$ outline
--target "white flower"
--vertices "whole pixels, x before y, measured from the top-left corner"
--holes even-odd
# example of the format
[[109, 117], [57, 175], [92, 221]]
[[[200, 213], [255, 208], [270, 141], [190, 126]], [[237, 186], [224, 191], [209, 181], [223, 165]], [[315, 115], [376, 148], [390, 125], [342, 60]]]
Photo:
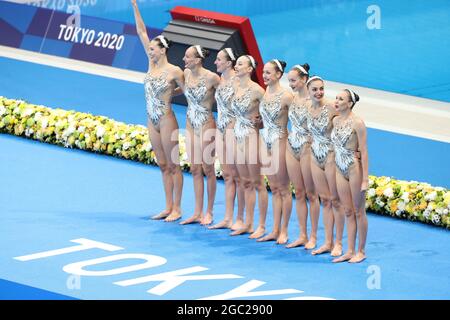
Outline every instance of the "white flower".
[[371, 179], [369, 179], [369, 187], [373, 185], [374, 183], [375, 182]]
[[443, 211], [443, 215], [447, 215], [449, 212], [449, 210], [448, 209], [444, 209]]
[[85, 132], [85, 126], [81, 126], [76, 130], [79, 132]]
[[383, 201], [378, 198], [377, 197], [376, 201], [375, 201], [378, 206], [383, 207], [385, 204]]
[[37, 112], [34, 116], [35, 121], [39, 121], [42, 117], [42, 113], [41, 112]]
[[146, 142], [143, 146], [143, 149], [147, 152], [151, 151], [151, 144], [147, 142], [147, 144]]
[[63, 132], [63, 137], [65, 138], [69, 136], [76, 131], [75, 127], [71, 125]]
[[65, 121], [59, 120], [55, 123], [55, 127], [58, 127], [56, 128], [64, 126], [65, 123], [63, 122]]
[[433, 208], [432, 204], [428, 204], [427, 209], [427, 210], [432, 211], [433, 209]]
[[383, 193], [387, 198], [393, 198], [394, 194], [392, 188], [388, 187], [390, 188], [386, 188]]
[[29, 115], [33, 114], [33, 109], [31, 108], [26, 108], [24, 111], [23, 116], [31, 116]]
[[374, 188], [370, 188], [367, 193], [369, 197], [372, 197], [376, 195], [376, 190]]
[[34, 132], [32, 128], [27, 128], [25, 131], [25, 135], [28, 137], [30, 137]]
[[409, 201], [409, 194], [408, 192], [404, 192], [401, 197], [401, 198], [405, 203], [409, 203], [410, 199]]
[[435, 210], [437, 214], [442, 215], [444, 210], [442, 209], [444, 208], [439, 207], [437, 208], [435, 209], [437, 210]]
[[126, 134], [124, 133], [123, 132], [120, 136], [120, 137], [123, 141], [126, 137]]
[[4, 115], [6, 112], [6, 108], [2, 105], [0, 105], [0, 116]]
[[402, 211], [398, 210], [395, 212], [397, 216], [401, 216]]
[[131, 145], [131, 143], [129, 142], [125, 142], [123, 145], [123, 150], [125, 150], [125, 151], [129, 149]]
[[103, 126], [97, 126], [97, 129], [96, 134], [98, 138], [104, 137], [102, 136], [104, 135], [106, 130], [105, 129]]
[[135, 138], [139, 133], [138, 131], [133, 131], [130, 135], [131, 138]]
[[427, 219], [428, 219], [430, 215], [430, 212], [427, 208], [424, 212], [423, 216]]
[[439, 224], [440, 222], [440, 216], [436, 214], [432, 216], [432, 222], [435, 224]]
[[399, 201], [397, 205], [399, 211], [402, 212], [405, 210], [406, 206], [405, 202], [401, 201]]
[[430, 201], [434, 201], [437, 196], [437, 193], [434, 191], [424, 196], [425, 200]]
[[48, 125], [48, 118], [46, 117], [42, 117], [41, 120], [41, 125], [42, 129], [46, 129]]
[[117, 148], [116, 151], [117, 154], [120, 154], [121, 153], [121, 149], [119, 148]]

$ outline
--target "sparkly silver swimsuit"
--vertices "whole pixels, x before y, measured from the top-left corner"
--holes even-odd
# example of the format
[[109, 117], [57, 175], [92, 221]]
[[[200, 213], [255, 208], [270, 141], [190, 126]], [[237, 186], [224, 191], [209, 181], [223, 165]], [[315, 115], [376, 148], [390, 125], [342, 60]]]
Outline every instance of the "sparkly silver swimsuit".
[[332, 151], [332, 147], [330, 139], [327, 135], [327, 129], [330, 121], [329, 116], [329, 111], [325, 104], [320, 113], [317, 117], [310, 115], [308, 122], [308, 128], [311, 134], [312, 140], [311, 148], [314, 156], [320, 166], [324, 165], [327, 158], [329, 152]]
[[288, 142], [295, 154], [301, 154], [303, 149], [304, 145], [310, 141], [310, 134], [307, 128], [308, 118], [309, 120], [309, 114], [308, 110], [306, 106], [293, 103], [289, 108], [288, 116], [291, 123], [291, 130], [288, 136]]
[[205, 97], [207, 92], [206, 82], [206, 78], [203, 76], [195, 86], [191, 87], [186, 84], [185, 91], [185, 95], [187, 99], [188, 104], [187, 113], [187, 118], [194, 131], [196, 135], [200, 135], [200, 130], [202, 127], [208, 120], [211, 115], [211, 111], [205, 107], [201, 105], [201, 103]]
[[254, 127], [253, 123], [247, 116], [247, 112], [249, 111], [251, 102], [251, 90], [247, 89], [245, 93], [241, 97], [234, 96], [231, 102], [231, 106], [236, 118], [234, 129], [235, 136], [238, 143], [241, 143]]
[[284, 128], [279, 124], [281, 115], [281, 100], [283, 93], [283, 92], [277, 94], [273, 100], [269, 101], [263, 100], [260, 105], [260, 112], [264, 126], [261, 131], [261, 135], [269, 151], [272, 147], [274, 142], [282, 137], [286, 132], [286, 128]]
[[144, 84], [148, 116], [154, 126], [158, 125], [162, 116], [168, 111], [169, 107], [160, 97], [166, 92], [169, 87], [169, 83], [167, 81], [167, 77], [168, 71], [164, 71], [161, 75], [155, 77], [147, 73], [144, 79]]
[[336, 123], [331, 134], [331, 140], [334, 146], [335, 152], [335, 162], [337, 167], [341, 172], [346, 179], [348, 178], [349, 169], [354, 162], [356, 152], [345, 147], [349, 139], [354, 132], [353, 127], [353, 123], [352, 118], [342, 123]]
[[219, 130], [223, 133], [225, 129], [235, 116], [233, 111], [231, 105], [232, 98], [234, 94], [233, 79], [229, 80], [228, 84], [218, 87], [215, 93], [215, 97], [217, 104], [218, 115], [217, 126]]

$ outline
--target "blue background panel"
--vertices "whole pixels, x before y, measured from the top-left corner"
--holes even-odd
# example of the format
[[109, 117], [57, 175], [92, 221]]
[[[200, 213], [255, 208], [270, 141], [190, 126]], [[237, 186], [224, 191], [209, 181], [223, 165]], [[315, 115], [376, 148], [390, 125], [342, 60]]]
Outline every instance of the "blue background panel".
[[27, 30], [37, 11], [37, 8], [32, 6], [20, 6], [16, 4], [4, 1], [0, 1], [0, 19], [4, 19], [8, 23], [22, 33], [26, 33]]

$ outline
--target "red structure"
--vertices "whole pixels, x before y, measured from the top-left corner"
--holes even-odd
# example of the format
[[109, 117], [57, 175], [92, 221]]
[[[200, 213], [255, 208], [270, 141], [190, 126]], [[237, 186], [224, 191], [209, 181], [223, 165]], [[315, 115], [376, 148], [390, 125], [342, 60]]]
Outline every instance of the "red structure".
[[251, 26], [249, 18], [220, 13], [181, 6], [175, 6], [170, 12], [173, 19], [190, 21], [193, 22], [213, 25], [230, 28], [238, 30], [240, 34], [249, 55], [253, 56], [257, 62], [256, 79], [261, 86], [265, 87], [262, 79], [263, 63], [255, 37]]

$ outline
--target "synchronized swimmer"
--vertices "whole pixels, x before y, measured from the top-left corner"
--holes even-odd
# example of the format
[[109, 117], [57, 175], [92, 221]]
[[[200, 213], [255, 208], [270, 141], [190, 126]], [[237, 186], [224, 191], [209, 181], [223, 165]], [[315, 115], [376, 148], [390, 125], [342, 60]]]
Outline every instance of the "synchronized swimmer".
[[[198, 44], [188, 48], [183, 59], [184, 69], [169, 63], [167, 54], [172, 42], [161, 34], [150, 40], [135, 0], [131, 0], [134, 9], [137, 31], [149, 59], [149, 69], [144, 80], [149, 135], [162, 175], [166, 201], [165, 209], [151, 218], [170, 222], [182, 219], [181, 200], [183, 181], [178, 155], [178, 123], [170, 105], [174, 96], [184, 94], [187, 100], [186, 146], [194, 182], [195, 208], [191, 217], [180, 224], [200, 223], [212, 229], [227, 228], [232, 230], [231, 235], [249, 234], [249, 238], [259, 241], [274, 241], [278, 244], [286, 244], [288, 240], [288, 226], [293, 205], [290, 183], [294, 186], [295, 206], [300, 232], [298, 239], [286, 245], [287, 249], [303, 245], [308, 251], [316, 248], [320, 203], [323, 208], [323, 221], [325, 229], [325, 243], [311, 253], [315, 255], [329, 252], [336, 262], [358, 263], [364, 260], [368, 225], [365, 208], [365, 196], [368, 186], [368, 156], [365, 123], [351, 111], [360, 98], [353, 90], [343, 89], [332, 102], [324, 98], [324, 80], [317, 76], [310, 76], [308, 63], [292, 66], [287, 75], [291, 91], [281, 86], [280, 80], [285, 72], [286, 62], [276, 59], [268, 61], [263, 67], [263, 78], [266, 90], [251, 79], [258, 65], [251, 55], [237, 56], [231, 48], [224, 48], [218, 52], [215, 62], [217, 74], [203, 67], [203, 62], [210, 52]], [[212, 226], [216, 183], [214, 164], [217, 155], [221, 165], [225, 182], [225, 214], [223, 220]], [[265, 227], [268, 205], [268, 197], [264, 176], [268, 179], [272, 195], [273, 230], [266, 235]], [[344, 254], [342, 241], [345, 222], [347, 223], [348, 247]], [[253, 226], [256, 196], [258, 200], [259, 218], [258, 227]], [[203, 211], [204, 187], [204, 174], [207, 182], [207, 209]], [[307, 234], [308, 211], [311, 219], [311, 235]], [[237, 218], [233, 224], [234, 206], [237, 195]], [[217, 104], [218, 115], [216, 121], [211, 110]], [[357, 252], [356, 247], [357, 234], [359, 239]]]

